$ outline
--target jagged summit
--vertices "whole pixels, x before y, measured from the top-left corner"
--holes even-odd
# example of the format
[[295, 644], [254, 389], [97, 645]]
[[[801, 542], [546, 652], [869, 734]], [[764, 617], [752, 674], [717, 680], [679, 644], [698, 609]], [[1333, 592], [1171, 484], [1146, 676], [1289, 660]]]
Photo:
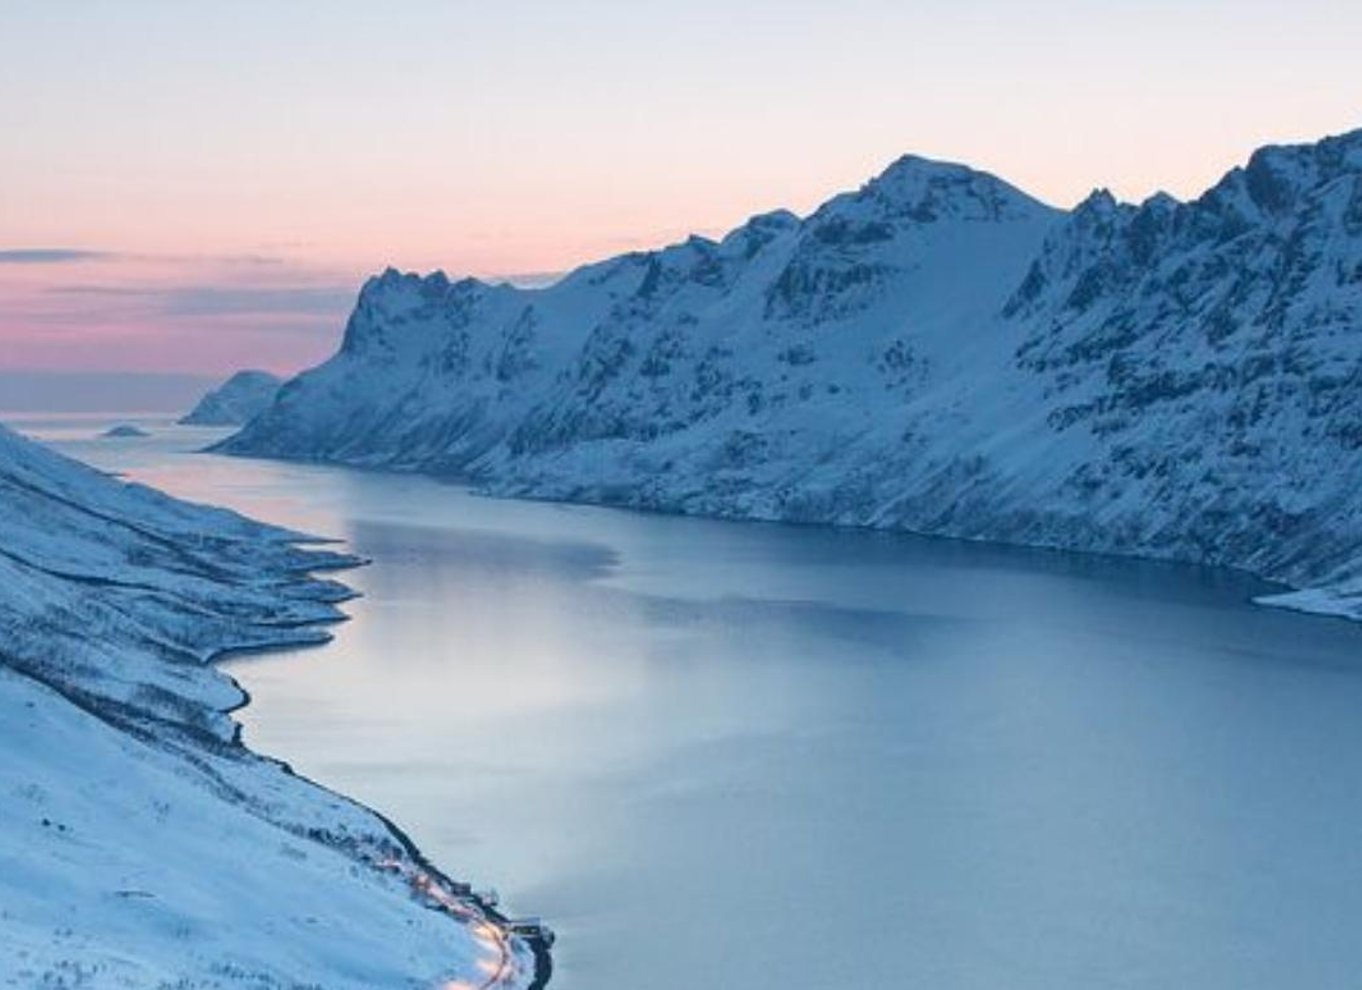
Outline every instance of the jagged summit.
[[1075, 207], [1073, 213], [1078, 214], [1088, 213], [1097, 214], [1111, 214], [1118, 211], [1122, 204], [1107, 187], [1097, 187]]
[[905, 221], [923, 224], [944, 220], [1002, 221], [1032, 218], [1049, 207], [996, 176], [958, 163], [939, 161], [908, 153], [899, 158], [855, 192], [836, 197], [817, 211], [813, 217], [871, 215], [884, 220]]
[[1222, 218], [1231, 230], [1266, 219], [1289, 216], [1305, 196], [1330, 185], [1355, 187], [1362, 173], [1362, 128], [1311, 144], [1271, 145], [1256, 150], [1244, 165], [1233, 168], [1193, 203], [1199, 209]]
[[365, 288], [372, 286], [379, 289], [390, 289], [403, 286], [419, 290], [428, 295], [446, 292], [452, 287], [470, 288], [475, 287], [491, 287], [491, 284], [471, 275], [452, 280], [442, 269], [435, 269], [424, 274], [413, 271], [405, 271], [389, 265], [382, 273], [367, 280]]
[[1160, 190], [1150, 195], [1139, 204], [1141, 209], [1164, 213], [1170, 212], [1183, 205], [1181, 201], [1167, 192]]
[[[694, 233], [681, 241], [651, 250], [636, 251], [574, 268], [553, 285], [523, 291], [543, 292], [563, 284], [600, 283], [630, 269], [690, 267], [700, 257], [716, 254], [750, 258], [776, 238], [808, 228], [817, 241], [834, 242], [843, 237], [845, 222], [871, 224], [853, 233], [851, 238], [878, 239], [888, 235], [873, 222], [924, 224], [942, 220], [976, 220], [980, 221], [1035, 220], [1051, 209], [998, 177], [963, 165], [906, 153], [856, 191], [831, 198], [805, 220], [787, 209], [777, 209], [754, 215], [718, 240]], [[389, 267], [366, 281], [360, 297], [405, 288], [433, 300], [454, 290], [463, 293], [492, 288], [518, 288], [504, 283], [489, 283], [471, 276], [452, 281], [441, 269], [423, 274]]]

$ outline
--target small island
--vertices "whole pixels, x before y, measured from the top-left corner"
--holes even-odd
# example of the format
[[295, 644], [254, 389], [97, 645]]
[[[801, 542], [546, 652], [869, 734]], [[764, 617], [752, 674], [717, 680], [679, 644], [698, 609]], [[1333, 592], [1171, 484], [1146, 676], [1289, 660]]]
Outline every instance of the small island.
[[126, 439], [145, 438], [151, 436], [148, 432], [133, 424], [122, 423], [114, 425], [99, 435], [103, 439]]

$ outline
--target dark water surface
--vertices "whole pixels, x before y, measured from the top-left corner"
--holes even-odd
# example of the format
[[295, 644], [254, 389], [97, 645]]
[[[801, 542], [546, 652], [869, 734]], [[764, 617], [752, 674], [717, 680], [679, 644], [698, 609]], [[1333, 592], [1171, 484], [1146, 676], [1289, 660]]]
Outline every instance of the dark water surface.
[[499, 889], [513, 910], [544, 915], [560, 932], [556, 986], [568, 990], [923, 988], [1086, 990], [1093, 988], [1338, 988], [1362, 986], [1362, 627], [1250, 606], [1262, 584], [1220, 572], [878, 534], [667, 518], [598, 509], [486, 500], [426, 479], [183, 454], [214, 432], [159, 428], [151, 440], [87, 440], [105, 422], [36, 424], [67, 451], [180, 494], [343, 539], [375, 563], [344, 578], [363, 594], [330, 647], [230, 663], [255, 700], [242, 714], [250, 744], [393, 816], [447, 872]]

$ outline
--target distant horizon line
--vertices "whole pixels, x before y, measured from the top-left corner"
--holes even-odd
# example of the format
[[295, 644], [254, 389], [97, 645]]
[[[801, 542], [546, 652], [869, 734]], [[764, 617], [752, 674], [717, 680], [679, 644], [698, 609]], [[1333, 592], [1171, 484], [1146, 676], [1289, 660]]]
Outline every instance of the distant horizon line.
[[[1055, 206], [996, 171], [950, 158], [934, 158], [914, 152], [901, 153], [856, 185], [836, 189], [803, 211], [784, 206], [742, 211], [740, 218], [717, 225], [666, 228], [626, 239], [612, 249], [586, 251], [564, 267], [501, 272], [401, 258], [405, 251], [379, 247], [391, 260], [385, 263], [323, 260], [251, 253], [155, 254], [68, 243], [0, 246], [0, 274], [8, 270], [23, 294], [6, 319], [15, 346], [4, 372], [29, 376], [121, 376], [124, 383], [145, 375], [144, 382], [219, 382], [240, 368], [254, 367], [291, 378], [334, 352], [348, 312], [368, 279], [390, 269], [426, 277], [439, 272], [454, 281], [466, 278], [528, 291], [550, 288], [576, 271], [633, 255], [648, 255], [696, 238], [714, 243], [756, 218], [782, 212], [803, 224], [836, 198], [855, 195], [906, 162], [964, 171], [991, 179], [1057, 214], [1069, 215], [1098, 194], [1134, 208], [1163, 197], [1180, 204], [1194, 203], [1266, 151], [1295, 152], [1358, 139], [1362, 127], [1351, 127], [1306, 140], [1256, 142], [1194, 195], [1182, 197], [1160, 189], [1139, 200], [1120, 197], [1107, 185], [1099, 185], [1071, 206]], [[194, 337], [200, 342], [193, 354], [179, 353], [175, 369], [152, 370], [163, 353], [153, 338], [159, 333], [175, 334], [179, 351]], [[191, 260], [216, 265], [216, 269], [197, 270], [186, 264], [185, 274], [142, 273], [138, 268], [154, 259], [184, 264]], [[111, 328], [136, 342], [131, 349], [97, 339]], [[71, 351], [79, 365], [67, 365], [62, 358]], [[67, 340], [48, 332], [71, 333]]]

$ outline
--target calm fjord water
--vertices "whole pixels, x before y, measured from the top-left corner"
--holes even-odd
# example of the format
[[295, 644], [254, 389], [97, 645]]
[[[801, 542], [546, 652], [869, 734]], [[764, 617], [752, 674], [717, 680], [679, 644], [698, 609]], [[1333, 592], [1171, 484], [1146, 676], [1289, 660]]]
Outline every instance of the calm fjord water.
[[251, 745], [393, 816], [448, 873], [498, 888], [513, 910], [543, 914], [560, 932], [555, 986], [568, 990], [843, 988], [1340, 988], [1362, 984], [1362, 627], [1251, 606], [1258, 582], [1213, 571], [867, 533], [668, 518], [599, 509], [487, 500], [427, 479], [186, 454], [212, 433], [161, 427], [150, 440], [89, 440], [94, 424], [37, 427], [71, 453], [173, 492], [344, 540], [375, 563], [343, 577], [362, 594], [329, 647], [230, 663], [255, 700], [241, 715]]

